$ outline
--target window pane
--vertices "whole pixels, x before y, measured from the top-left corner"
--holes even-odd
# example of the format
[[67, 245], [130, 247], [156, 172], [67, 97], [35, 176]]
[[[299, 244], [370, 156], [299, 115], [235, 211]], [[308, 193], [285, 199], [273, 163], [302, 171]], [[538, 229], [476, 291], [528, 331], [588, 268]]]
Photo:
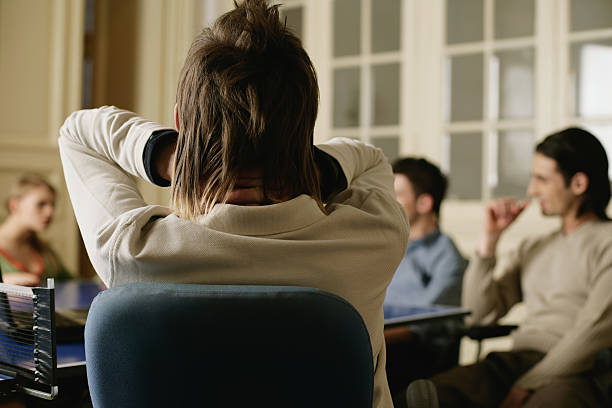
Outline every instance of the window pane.
[[[534, 53], [533, 49], [525, 49], [523, 50], [518, 50], [499, 52], [494, 55], [491, 65], [491, 74], [493, 91], [497, 91], [496, 98], [499, 106], [495, 106], [495, 100], [492, 100], [491, 112], [493, 118], [510, 119], [526, 119], [534, 117]], [[499, 115], [495, 114], [499, 111]]]
[[343, 68], [334, 70], [334, 103], [333, 108], [334, 116], [333, 127], [340, 127], [359, 126], [360, 98], [360, 67], [354, 67], [352, 68]]
[[482, 120], [483, 116], [483, 54], [475, 54], [471, 55], [454, 56], [448, 58], [448, 66], [450, 82], [449, 100], [448, 104], [450, 111], [450, 121]]
[[[597, 137], [604, 147], [606, 151], [609, 162], [612, 162], [612, 123], [608, 123], [610, 124], [583, 125], [583, 127]], [[609, 166], [609, 176], [612, 180], [612, 166]]]
[[360, 53], [361, 31], [361, 2], [358, 0], [334, 0], [334, 22], [333, 26], [334, 32], [334, 56], [358, 55]]
[[612, 116], [612, 39], [603, 41], [578, 43], [571, 45], [570, 79], [574, 94], [570, 96], [571, 112], [576, 116], [587, 118], [606, 116]]
[[449, 190], [449, 197], [465, 199], [481, 199], [482, 193], [482, 133], [463, 133], [461, 134], [450, 134], [450, 141]]
[[377, 136], [371, 138], [372, 144], [382, 149], [385, 154], [391, 163], [399, 157], [399, 136]]
[[400, 31], [401, 5], [400, 0], [377, 0], [372, 9], [372, 52], [377, 53], [375, 52], [395, 51], [400, 49]]
[[570, 14], [571, 24], [571, 30], [574, 31], [599, 29], [612, 27], [612, 1], [608, 0], [571, 0], [571, 10]]
[[534, 33], [534, 19], [535, 13], [534, 0], [495, 0], [495, 19], [494, 23], [495, 33], [495, 38], [499, 39], [532, 36]]
[[493, 195], [497, 197], [505, 197], [509, 196], [520, 197], [524, 197], [530, 177], [534, 147], [534, 139], [532, 130], [509, 130], [498, 132], [497, 177], [497, 183], [493, 187]]
[[482, 41], [484, 28], [483, 0], [447, 0], [446, 4], [447, 26], [447, 43], [452, 44]]
[[399, 95], [400, 89], [399, 66], [398, 62], [391, 64], [372, 66], [372, 76], [373, 86], [372, 99], [371, 103], [373, 107], [373, 125], [393, 125], [399, 123]]
[[287, 26], [298, 38], [303, 39], [303, 7], [293, 7], [295, 8], [281, 9], [282, 13], [281, 19], [285, 21]]

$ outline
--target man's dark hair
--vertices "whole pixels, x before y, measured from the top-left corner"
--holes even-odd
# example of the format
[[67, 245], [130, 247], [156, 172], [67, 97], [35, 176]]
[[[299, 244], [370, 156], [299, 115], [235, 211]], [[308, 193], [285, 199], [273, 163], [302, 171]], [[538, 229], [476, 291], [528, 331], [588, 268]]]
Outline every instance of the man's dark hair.
[[212, 27], [203, 30], [192, 43], [179, 79], [177, 98], [179, 131], [174, 168], [172, 201], [177, 213], [184, 218], [193, 219], [208, 212], [216, 202], [225, 202], [242, 172], [258, 171], [261, 175], [265, 197], [273, 202], [280, 197], [292, 198], [301, 194], [310, 195], [321, 204], [319, 183], [313, 150], [313, 135], [318, 106], [318, 88], [315, 70], [300, 41], [279, 18], [278, 5], [268, 5], [267, 0], [244, 0], [235, 4], [236, 8], [218, 18]]
[[425, 193], [430, 194], [433, 198], [433, 212], [439, 217], [441, 203], [445, 196], [448, 184], [447, 177], [442, 173], [438, 167], [425, 159], [421, 158], [403, 158], [395, 161], [392, 166], [394, 174], [401, 174], [407, 177], [411, 183], [417, 197]]
[[611, 194], [610, 180], [608, 171], [609, 163], [604, 147], [596, 137], [589, 132], [581, 128], [571, 127], [550, 135], [536, 146], [536, 152], [555, 160], [558, 168], [564, 178], [566, 186], [570, 184], [572, 177], [577, 173], [581, 172], [587, 175], [589, 181], [587, 189], [584, 194], [584, 199], [578, 210], [578, 217], [588, 212], [593, 212], [599, 219], [608, 220], [606, 209], [610, 200]]

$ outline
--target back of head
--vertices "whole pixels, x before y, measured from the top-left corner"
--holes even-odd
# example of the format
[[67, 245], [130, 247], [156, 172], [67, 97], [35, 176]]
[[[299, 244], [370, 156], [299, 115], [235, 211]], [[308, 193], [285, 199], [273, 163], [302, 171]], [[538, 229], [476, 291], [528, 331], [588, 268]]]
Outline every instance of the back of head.
[[265, 195], [269, 202], [275, 202], [280, 197], [294, 197], [300, 194], [307, 194], [320, 201], [319, 184], [313, 156], [313, 134], [318, 105], [318, 86], [314, 68], [300, 41], [279, 19], [278, 6], [268, 6], [265, 0], [245, 0], [233, 10], [221, 16], [211, 28], [204, 29], [195, 39], [190, 49], [180, 76], [177, 94], [179, 136], [177, 144], [172, 201], [179, 216], [190, 219], [209, 212], [214, 204], [226, 200], [241, 172], [257, 171], [261, 173]]
[[536, 146], [536, 152], [555, 160], [567, 186], [575, 174], [581, 172], [587, 175], [589, 181], [587, 189], [584, 194], [584, 199], [576, 215], [580, 216], [588, 212], [592, 212], [599, 218], [604, 220], [608, 219], [606, 211], [611, 195], [610, 181], [608, 172], [609, 162], [604, 147], [596, 137], [584, 129], [571, 127], [550, 135]]
[[445, 196], [448, 182], [446, 177], [437, 166], [423, 158], [404, 158], [396, 160], [393, 164], [393, 172], [396, 174], [401, 174], [407, 177], [412, 185], [416, 196], [426, 193], [432, 196], [433, 200], [433, 204], [432, 211], [437, 215], [439, 215], [441, 203]]

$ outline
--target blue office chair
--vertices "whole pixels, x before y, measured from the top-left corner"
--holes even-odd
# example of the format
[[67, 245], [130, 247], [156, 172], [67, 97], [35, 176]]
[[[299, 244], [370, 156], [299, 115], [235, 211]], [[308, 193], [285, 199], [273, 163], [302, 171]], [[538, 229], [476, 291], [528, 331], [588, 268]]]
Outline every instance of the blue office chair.
[[85, 329], [85, 343], [88, 381], [94, 408], [141, 407], [331, 407], [371, 408], [373, 395], [373, 358], [368, 332], [358, 312], [347, 302], [337, 296], [318, 289], [281, 286], [225, 286], [151, 283], [138, 283], [111, 288], [98, 295], [91, 306]]

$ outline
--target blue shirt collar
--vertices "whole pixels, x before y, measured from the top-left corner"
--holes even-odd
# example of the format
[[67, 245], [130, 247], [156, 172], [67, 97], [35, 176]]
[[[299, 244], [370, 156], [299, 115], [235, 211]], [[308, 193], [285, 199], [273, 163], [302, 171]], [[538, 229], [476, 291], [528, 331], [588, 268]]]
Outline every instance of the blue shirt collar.
[[438, 225], [434, 231], [418, 239], [414, 240], [408, 242], [406, 252], [414, 250], [416, 248], [429, 245], [433, 243], [437, 240], [441, 233]]

